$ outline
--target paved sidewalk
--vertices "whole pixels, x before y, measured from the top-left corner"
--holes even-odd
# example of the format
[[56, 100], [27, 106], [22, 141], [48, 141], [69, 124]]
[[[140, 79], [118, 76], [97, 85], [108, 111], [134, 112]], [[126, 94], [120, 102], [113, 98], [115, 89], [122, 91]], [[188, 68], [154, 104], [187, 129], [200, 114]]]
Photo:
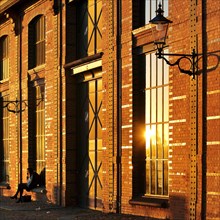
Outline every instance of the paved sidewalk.
[[66, 208], [54, 205], [48, 202], [33, 201], [29, 202], [21, 203], [16, 203], [15, 200], [10, 199], [10, 197], [6, 197], [0, 196], [0, 220], [38, 220], [150, 220], [151, 218], [129, 215], [115, 214], [111, 213], [109, 214], [103, 213], [99, 211], [95, 211], [86, 209], [67, 207]]

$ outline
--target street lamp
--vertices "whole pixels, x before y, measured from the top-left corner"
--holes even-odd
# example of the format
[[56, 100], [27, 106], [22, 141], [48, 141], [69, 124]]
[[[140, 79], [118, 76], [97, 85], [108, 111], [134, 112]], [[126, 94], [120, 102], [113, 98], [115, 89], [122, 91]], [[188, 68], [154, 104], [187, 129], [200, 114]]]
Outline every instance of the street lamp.
[[[152, 34], [154, 39], [154, 43], [156, 46], [157, 50], [156, 55], [158, 59], [163, 59], [168, 65], [173, 66], [177, 65], [181, 73], [188, 74], [188, 75], [193, 76], [193, 80], [197, 74], [197, 70], [198, 58], [199, 54], [196, 53], [194, 48], [191, 54], [175, 54], [163, 53], [163, 49], [165, 48], [166, 44], [167, 35], [169, 24], [173, 22], [172, 21], [164, 17], [163, 14], [164, 12], [162, 8], [161, 3], [159, 3], [159, 7], [156, 11], [157, 15], [152, 19], [148, 22], [153, 25], [152, 26], [151, 31], [152, 29]], [[184, 59], [188, 60], [190, 64], [190, 68], [188, 69], [184, 69], [180, 66], [180, 62]], [[175, 56], [179, 57], [174, 63], [170, 63], [168, 59], [165, 58], [165, 56]]]

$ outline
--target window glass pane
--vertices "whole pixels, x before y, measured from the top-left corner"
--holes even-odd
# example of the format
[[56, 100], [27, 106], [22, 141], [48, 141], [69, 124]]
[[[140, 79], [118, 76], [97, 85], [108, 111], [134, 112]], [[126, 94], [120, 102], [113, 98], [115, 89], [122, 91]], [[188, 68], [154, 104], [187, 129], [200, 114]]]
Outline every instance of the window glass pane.
[[95, 116], [96, 96], [95, 98], [96, 94], [96, 81], [90, 81], [89, 84], [89, 139], [90, 139], [94, 140], [95, 138], [96, 127], [95, 122]]
[[36, 164], [37, 170], [35, 170], [39, 173], [41, 173], [45, 167], [45, 115], [44, 98], [44, 86], [38, 86], [40, 87], [36, 87]]
[[156, 146], [157, 146], [156, 131], [156, 126], [155, 124], [151, 126], [151, 132], [150, 130], [151, 134], [150, 133], [151, 137], [150, 135], [151, 139], [151, 158], [156, 158], [157, 155], [156, 152], [157, 154], [156, 150], [157, 152]]
[[145, 104], [146, 116], [146, 123], [150, 123], [150, 114], [151, 116], [150, 109], [151, 104], [150, 99], [150, 90], [146, 90], [146, 100]]
[[9, 76], [9, 65], [8, 48], [8, 38], [9, 40], [8, 36], [4, 36], [0, 38], [0, 80], [5, 79], [7, 79]]
[[162, 195], [163, 187], [163, 161], [161, 160], [159, 160], [157, 166], [157, 193], [158, 195]]
[[39, 65], [41, 65], [45, 63], [45, 17], [43, 16], [38, 16], [33, 19], [28, 26], [28, 66], [29, 64], [28, 68], [30, 69], [35, 67]]
[[[165, 64], [163, 64], [164, 71], [163, 76], [164, 74], [164, 84], [168, 84], [169, 82], [169, 65]], [[169, 53], [169, 51], [168, 50], [164, 50], [164, 53]], [[169, 61], [169, 57], [165, 57], [168, 59]]]
[[169, 87], [167, 86], [165, 87], [164, 88], [164, 112], [163, 110], [164, 114], [164, 121], [168, 121], [169, 119]]
[[167, 17], [169, 13], [168, 0], [163, 0], [162, 3], [163, 3], [162, 6], [164, 11], [164, 15], [163, 13], [164, 17]]
[[150, 19], [156, 16], [156, 12], [158, 5], [157, 6], [157, 1], [153, 0], [151, 0], [150, 14]]
[[164, 162], [164, 192], [163, 193], [164, 195], [168, 195], [168, 160], [167, 160], [165, 161]]
[[77, 4], [76, 3], [77, 9], [77, 21], [76, 19], [77, 25], [76, 24], [77, 30], [77, 54], [78, 58], [82, 58], [83, 57], [92, 55], [101, 51], [102, 43], [102, 33], [101, 35], [102, 27], [102, 0], [84, 0]]
[[99, 148], [97, 155], [97, 167], [98, 165], [97, 169], [98, 173], [97, 180], [97, 198], [102, 198], [102, 181], [101, 183], [102, 179], [102, 152], [101, 154], [102, 150], [102, 140], [99, 140], [98, 143], [98, 150]]
[[146, 88], [150, 88], [151, 80], [151, 56], [146, 56]]
[[101, 52], [102, 48], [102, 1], [100, 0], [98, 0], [97, 5], [97, 36], [96, 34], [97, 38], [97, 52]]
[[101, 121], [102, 117], [102, 109], [101, 108], [102, 104], [100, 103], [101, 104], [97, 107], [99, 107], [99, 111], [97, 117], [98, 115], [97, 120], [98, 131], [96, 132], [98, 132], [97, 137], [100, 139], [102, 139], [102, 125]]
[[153, 55], [155, 54], [151, 55], [151, 69], [152, 67], [151, 76], [151, 87], [155, 87], [157, 84], [156, 85], [157, 79], [157, 70], [156, 59], [157, 59], [155, 55]]
[[162, 122], [163, 106], [163, 96], [162, 91], [163, 93], [162, 87], [161, 87], [157, 89], [157, 122]]
[[163, 84], [163, 75], [168, 73], [164, 73], [163, 69], [164, 65], [163, 60], [161, 59], [157, 59], [158, 65], [157, 63], [158, 68], [158, 72], [157, 75], [158, 73], [157, 82], [158, 87], [159, 86]]
[[156, 94], [156, 89], [152, 89], [151, 94], [151, 122], [154, 123], [156, 122], [156, 101], [157, 103]]
[[150, 194], [150, 188], [151, 184], [150, 175], [151, 177], [150, 170], [151, 170], [150, 167], [150, 160], [146, 160], [146, 193], [149, 194]]
[[[0, 138], [1, 142], [0, 147], [0, 182], [8, 183], [9, 181], [9, 113], [6, 108], [3, 108], [3, 110], [0, 114], [0, 127], [1, 125], [0, 132]], [[0, 108], [2, 108], [8, 100], [8, 98], [9, 97], [5, 96], [1, 98], [0, 97], [0, 101], [1, 103]], [[1, 129], [2, 128], [4, 129]]]
[[145, 0], [145, 23], [148, 24], [150, 19], [154, 18], [156, 15], [156, 11], [160, 2], [162, 5], [162, 7], [164, 11], [164, 17], [167, 17], [168, 15], [168, 0], [160, 0], [162, 1], [156, 0]]
[[145, 0], [145, 22], [146, 24], [150, 22], [149, 21], [151, 18], [150, 7], [151, 9], [151, 1], [149, 0]]
[[36, 27], [36, 40], [35, 45], [36, 43], [36, 64], [37, 66], [43, 64], [45, 61], [45, 31], [44, 16], [42, 16], [37, 20]]
[[[147, 54], [146, 57], [146, 79], [145, 106], [146, 140], [146, 194], [161, 195], [167, 195], [168, 191], [168, 171], [167, 166], [168, 162], [169, 128], [169, 84], [168, 86], [169, 80], [168, 69], [164, 69], [164, 61], [160, 60], [157, 62], [155, 54]], [[151, 80], [151, 83], [148, 82]]]
[[162, 124], [158, 124], [157, 127], [157, 158], [163, 159], [163, 137]]
[[151, 137], [152, 133], [150, 125], [147, 125], [146, 128], [146, 158], [149, 159], [151, 158], [150, 155], [151, 139]]
[[85, 0], [81, 2], [77, 5], [77, 25], [76, 27], [78, 31], [77, 34], [77, 48], [78, 58], [80, 58], [86, 56], [87, 54], [88, 30], [88, 18], [87, 20], [88, 14], [87, 7], [87, 3]]
[[151, 194], [155, 194], [156, 192], [155, 193], [156, 187], [155, 189], [156, 179], [156, 171], [155, 173], [156, 169], [156, 165], [155, 162], [157, 161], [153, 160], [151, 162]]
[[95, 19], [96, 19], [95, 17], [95, 13], [94, 0], [88, 0], [88, 41], [87, 39], [88, 45], [88, 55], [90, 55], [94, 54], [95, 41], [94, 36], [95, 38], [95, 31], [94, 27]]
[[[96, 108], [95, 112], [96, 111], [95, 115], [96, 119], [97, 135], [97, 139], [101, 140], [102, 136], [102, 123], [101, 125], [102, 113], [101, 107], [102, 105], [102, 80], [100, 79], [98, 80], [97, 80], [95, 84], [96, 88], [95, 87], [96, 97]], [[98, 146], [99, 148], [99, 145]]]
[[169, 142], [169, 124], [167, 123], [165, 124], [164, 125], [164, 158], [167, 159], [168, 159], [168, 150], [169, 144], [168, 146]]
[[90, 101], [89, 110], [89, 139], [95, 139], [95, 120], [94, 109], [95, 95], [94, 93], [90, 93], [89, 96]]

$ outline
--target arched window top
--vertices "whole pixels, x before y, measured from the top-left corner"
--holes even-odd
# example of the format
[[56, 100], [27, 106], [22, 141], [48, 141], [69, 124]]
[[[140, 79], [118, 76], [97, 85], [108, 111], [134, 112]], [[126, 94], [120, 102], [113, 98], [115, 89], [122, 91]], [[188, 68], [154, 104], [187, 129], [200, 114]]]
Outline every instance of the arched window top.
[[2, 35], [4, 36], [0, 37], [0, 80], [3, 80], [8, 78], [9, 76], [9, 54], [8, 56], [9, 52], [9, 39], [8, 35]]
[[4, 36], [0, 36], [0, 42], [3, 38], [4, 39], [8, 37], [8, 35], [2, 35]]
[[8, 38], [9, 39], [8, 35], [4, 35], [0, 37], [0, 59], [2, 59], [8, 57], [8, 40], [9, 42]]
[[38, 23], [38, 20], [46, 16], [42, 15], [44, 14], [40, 14], [36, 16], [29, 22], [29, 25], [32, 25], [36, 23], [37, 21]]
[[31, 69], [37, 66], [41, 65], [45, 63], [45, 16], [43, 15], [39, 15], [37, 16], [31, 20], [28, 26], [28, 44], [29, 52], [28, 50], [29, 64], [29, 69]]

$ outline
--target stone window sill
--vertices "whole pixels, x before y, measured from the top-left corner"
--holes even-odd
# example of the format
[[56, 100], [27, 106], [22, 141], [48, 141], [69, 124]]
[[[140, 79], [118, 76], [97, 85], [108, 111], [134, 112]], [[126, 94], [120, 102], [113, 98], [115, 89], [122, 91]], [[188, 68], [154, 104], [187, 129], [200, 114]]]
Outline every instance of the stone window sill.
[[141, 197], [136, 197], [131, 199], [129, 202], [131, 205], [151, 206], [153, 207], [164, 208], [168, 208], [169, 206], [169, 202], [168, 197], [159, 197], [143, 196], [139, 196]]
[[41, 64], [43, 65], [40, 65], [28, 70], [28, 73], [31, 74], [35, 74], [40, 72], [44, 70], [46, 65], [45, 64]]
[[70, 69], [74, 67], [82, 65], [88, 63], [93, 62], [97, 60], [101, 59], [101, 58], [103, 54], [102, 52], [95, 54], [90, 56], [75, 60], [75, 61], [65, 64], [64, 67], [66, 69], [70, 68]]

